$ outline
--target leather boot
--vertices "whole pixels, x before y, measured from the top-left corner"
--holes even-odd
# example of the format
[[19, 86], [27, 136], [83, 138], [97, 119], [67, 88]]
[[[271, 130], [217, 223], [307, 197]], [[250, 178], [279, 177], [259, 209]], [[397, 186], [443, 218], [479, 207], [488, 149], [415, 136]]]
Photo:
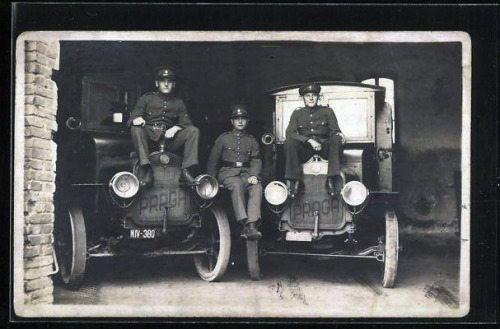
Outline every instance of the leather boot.
[[331, 196], [335, 196], [336, 194], [335, 189], [334, 180], [332, 176], [328, 176], [326, 181], [326, 185], [328, 193]]
[[140, 165], [137, 170], [138, 177], [140, 184], [140, 186], [145, 186], [143, 187], [151, 186], [153, 183], [153, 170], [151, 164], [147, 163], [149, 164]]
[[196, 182], [195, 180], [189, 172], [187, 168], [183, 169], [182, 170], [181, 175], [180, 182], [183, 182], [189, 185], [199, 185], [199, 182]]
[[341, 176], [342, 175], [335, 175], [333, 178], [333, 183], [334, 191], [335, 195], [339, 196], [341, 195], [341, 191], [343, 187], [343, 180]]
[[296, 194], [295, 186], [294, 181], [291, 180], [287, 180], [287, 184], [286, 184], [289, 191], [290, 196], [293, 198]]
[[300, 181], [298, 180], [289, 180], [287, 183], [290, 193], [290, 194], [292, 198], [296, 196], [300, 193]]
[[261, 238], [263, 236], [262, 235], [258, 230], [256, 226], [256, 222], [249, 222], [251, 223], [246, 223], [241, 233], [241, 236], [249, 240], [257, 240]]
[[304, 187], [302, 181], [300, 180], [296, 180], [294, 183], [295, 187], [294, 185], [295, 192], [296, 190], [296, 195], [298, 195], [302, 193]]

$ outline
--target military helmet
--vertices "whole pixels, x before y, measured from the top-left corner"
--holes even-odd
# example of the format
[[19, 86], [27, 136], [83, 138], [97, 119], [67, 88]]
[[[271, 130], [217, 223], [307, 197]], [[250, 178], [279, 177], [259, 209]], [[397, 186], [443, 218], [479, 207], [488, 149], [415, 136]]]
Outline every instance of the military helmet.
[[231, 118], [239, 117], [243, 117], [247, 118], [249, 117], [248, 113], [247, 106], [243, 105], [235, 105], [231, 107]]
[[162, 66], [157, 70], [156, 79], [156, 80], [165, 79], [176, 80], [176, 77], [175, 73], [173, 69], [167, 66]]
[[310, 93], [319, 94], [321, 90], [321, 86], [315, 83], [310, 83], [302, 85], [299, 89], [299, 94], [302, 96], [306, 94], [306, 93]]

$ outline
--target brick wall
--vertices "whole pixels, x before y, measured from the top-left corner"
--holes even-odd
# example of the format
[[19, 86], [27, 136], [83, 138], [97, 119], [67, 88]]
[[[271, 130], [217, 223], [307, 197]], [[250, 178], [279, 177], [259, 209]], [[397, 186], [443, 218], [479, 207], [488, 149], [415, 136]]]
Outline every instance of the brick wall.
[[57, 130], [56, 116], [57, 108], [57, 85], [51, 80], [52, 72], [59, 67], [59, 42], [26, 41], [25, 46], [25, 152], [24, 177], [24, 287], [26, 303], [53, 303], [53, 285], [50, 275], [54, 268], [53, 249], [53, 234], [54, 212], [53, 196], [55, 191], [56, 152], [56, 145], [52, 138], [53, 133]]

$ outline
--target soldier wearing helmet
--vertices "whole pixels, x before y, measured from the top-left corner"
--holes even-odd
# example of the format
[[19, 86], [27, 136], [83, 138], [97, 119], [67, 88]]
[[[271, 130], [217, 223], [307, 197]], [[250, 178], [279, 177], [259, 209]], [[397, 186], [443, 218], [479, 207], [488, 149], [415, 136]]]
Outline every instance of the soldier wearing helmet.
[[231, 122], [233, 126], [233, 130], [220, 135], [215, 142], [210, 154], [207, 165], [207, 172], [212, 175], [217, 177], [220, 182], [230, 190], [231, 198], [234, 211], [237, 222], [245, 225], [242, 231], [242, 236], [248, 239], [259, 239], [261, 235], [257, 228], [257, 224], [261, 216], [262, 189], [259, 176], [262, 168], [262, 162], [260, 156], [260, 148], [255, 138], [247, 133], [246, 130], [249, 120], [246, 106], [240, 105], [232, 106], [231, 117]]
[[132, 111], [128, 124], [131, 128], [131, 134], [135, 150], [138, 155], [140, 164], [137, 172], [142, 186], [152, 185], [153, 177], [152, 169], [149, 159], [149, 148], [154, 142], [163, 144], [166, 151], [175, 152], [183, 150], [182, 173], [181, 179], [190, 184], [196, 184], [188, 169], [198, 164], [198, 154], [199, 130], [193, 124], [187, 112], [184, 102], [174, 92], [176, 84], [176, 76], [174, 70], [166, 66], [158, 69], [156, 76], [156, 92], [147, 93], [140, 98]]
[[345, 138], [340, 129], [334, 112], [330, 107], [317, 105], [321, 88], [318, 84], [312, 83], [303, 85], [299, 89], [299, 94], [303, 97], [304, 107], [296, 109], [292, 114], [289, 124], [286, 130], [286, 140], [285, 144], [286, 164], [285, 177], [288, 181], [290, 188], [290, 193], [294, 196], [300, 192], [301, 186], [301, 163], [313, 156], [316, 152], [320, 153], [323, 157], [329, 161], [327, 176], [326, 187], [330, 195], [339, 195], [343, 186], [343, 182], [340, 173], [340, 158], [343, 144], [345, 143]]

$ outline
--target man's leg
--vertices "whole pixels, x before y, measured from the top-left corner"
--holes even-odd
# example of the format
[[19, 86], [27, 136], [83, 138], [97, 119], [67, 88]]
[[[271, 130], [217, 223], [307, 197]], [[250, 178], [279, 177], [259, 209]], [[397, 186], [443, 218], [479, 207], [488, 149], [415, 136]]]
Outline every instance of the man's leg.
[[340, 174], [340, 160], [342, 152], [342, 140], [340, 136], [334, 135], [327, 140], [323, 143], [322, 148], [328, 152], [327, 157], [329, 162], [328, 167], [328, 171], [327, 176], [332, 177]]
[[301, 185], [302, 166], [301, 165], [304, 159], [304, 158], [311, 157], [314, 153], [313, 149], [310, 146], [303, 143], [295, 140], [290, 139], [285, 141], [285, 156], [286, 160], [285, 179], [289, 180], [290, 187], [290, 193], [292, 197], [300, 193]]
[[193, 166], [198, 165], [198, 155], [199, 133], [199, 129], [193, 126], [188, 126], [180, 131], [170, 140], [167, 139], [165, 143], [165, 150], [178, 153], [178, 151], [183, 150], [182, 170], [182, 174], [180, 180], [181, 181], [191, 185], [195, 185], [198, 184], [195, 179], [191, 174], [188, 169]]
[[150, 163], [149, 158], [149, 147], [148, 142], [149, 138], [146, 131], [143, 127], [135, 126], [131, 126], [131, 135], [134, 147], [138, 157], [139, 157], [139, 161], [140, 165], [148, 164]]
[[226, 178], [222, 183], [230, 190], [231, 199], [236, 219], [239, 222], [248, 219], [248, 216], [246, 211], [245, 200], [245, 183], [241, 177], [235, 176]]
[[324, 142], [322, 146], [323, 150], [327, 151], [328, 154], [326, 154], [329, 162], [327, 176], [326, 186], [330, 195], [335, 196], [339, 196], [341, 190], [343, 186], [343, 181], [340, 175], [340, 160], [342, 152], [342, 140], [340, 136], [334, 135]]
[[171, 152], [177, 152], [183, 149], [183, 155], [182, 168], [185, 169], [198, 164], [198, 154], [199, 136], [200, 134], [199, 129], [193, 126], [188, 126], [180, 131], [171, 139], [167, 139], [165, 145], [165, 149]]
[[134, 148], [139, 158], [139, 166], [137, 169], [137, 175], [141, 186], [150, 186], [153, 182], [153, 171], [149, 159], [149, 137], [147, 133], [145, 128], [136, 126], [131, 126], [131, 134]]
[[259, 183], [254, 185], [250, 184], [247, 188], [248, 192], [248, 219], [247, 223], [253, 222], [257, 222], [261, 218], [261, 214], [262, 192], [263, 191], [261, 183]]
[[295, 140], [290, 139], [285, 141], [285, 156], [286, 164], [285, 175], [285, 179], [296, 180], [300, 180], [302, 175], [302, 163], [312, 157], [315, 153], [311, 146]]
[[248, 195], [248, 201], [247, 210], [248, 218], [241, 233], [241, 236], [249, 240], [256, 240], [261, 238], [262, 234], [258, 231], [257, 227], [257, 223], [261, 216], [260, 209], [262, 198], [262, 187], [260, 183], [254, 185], [247, 183], [248, 176], [244, 175], [242, 179], [245, 184]]

